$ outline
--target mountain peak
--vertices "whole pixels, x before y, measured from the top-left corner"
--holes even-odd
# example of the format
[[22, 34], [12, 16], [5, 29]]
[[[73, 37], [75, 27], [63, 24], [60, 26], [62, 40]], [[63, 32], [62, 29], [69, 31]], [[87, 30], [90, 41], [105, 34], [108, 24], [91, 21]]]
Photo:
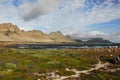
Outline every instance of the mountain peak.
[[55, 32], [51, 32], [50, 35], [54, 35], [63, 36], [63, 34], [59, 31]]
[[44, 34], [42, 31], [38, 30], [32, 30], [27, 32], [30, 32], [28, 33], [39, 34]]
[[18, 25], [14, 25], [10, 23], [4, 23], [0, 24], [0, 32], [16, 32], [21, 30], [16, 26]]

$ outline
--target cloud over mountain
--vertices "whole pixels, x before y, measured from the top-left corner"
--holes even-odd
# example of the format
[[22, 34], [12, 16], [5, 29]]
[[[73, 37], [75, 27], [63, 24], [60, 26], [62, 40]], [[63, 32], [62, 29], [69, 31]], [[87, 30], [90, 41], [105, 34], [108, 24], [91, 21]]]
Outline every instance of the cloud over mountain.
[[116, 33], [107, 33], [99, 31], [91, 31], [89, 32], [85, 32], [74, 34], [72, 34], [72, 37], [75, 38], [80, 38], [78, 39], [82, 38], [80, 39], [85, 38], [101, 38], [109, 40], [113, 42], [120, 42], [120, 32]]
[[[86, 33], [93, 32], [91, 31], [96, 31], [101, 32], [107, 34], [116, 34], [120, 32], [119, 30], [120, 26], [120, 0], [0, 0], [0, 23], [4, 23], [9, 22], [15, 24], [16, 24], [22, 29], [26, 30], [37, 29], [41, 30], [45, 32], [60, 31], [62, 31], [62, 33], [72, 35], [76, 34], [80, 36], [81, 36]], [[115, 40], [114, 36], [109, 39], [113, 40], [113, 39]], [[96, 33], [92, 33], [90, 34], [94, 34]], [[102, 35], [104, 34], [99, 34]]]

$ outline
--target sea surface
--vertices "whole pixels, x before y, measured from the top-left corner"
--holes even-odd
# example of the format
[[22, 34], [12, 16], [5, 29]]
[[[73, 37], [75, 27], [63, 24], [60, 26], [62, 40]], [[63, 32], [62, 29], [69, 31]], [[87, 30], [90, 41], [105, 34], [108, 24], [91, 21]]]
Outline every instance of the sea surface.
[[120, 47], [120, 43], [112, 43], [108, 44], [18, 44], [14, 46], [11, 47], [16, 48], [29, 49], [80, 49], [93, 48], [119, 48]]

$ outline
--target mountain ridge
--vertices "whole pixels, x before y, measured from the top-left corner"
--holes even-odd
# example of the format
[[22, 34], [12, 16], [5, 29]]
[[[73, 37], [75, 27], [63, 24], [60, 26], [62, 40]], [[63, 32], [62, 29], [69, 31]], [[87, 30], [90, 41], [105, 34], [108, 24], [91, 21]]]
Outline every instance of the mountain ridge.
[[73, 39], [78, 43], [84, 44], [82, 43], [89, 44], [106, 44], [113, 43], [111, 41], [103, 39], [104, 38], [90, 38], [90, 39], [83, 41], [85, 40], [77, 39]]
[[16, 25], [11, 24], [13, 23], [4, 23], [0, 24], [0, 42], [14, 42], [12, 43], [17, 42], [17, 43], [22, 42], [24, 42], [22, 43], [26, 42], [30, 43], [28, 42], [37, 43], [73, 43], [76, 42], [72, 39], [68, 38], [65, 36], [59, 31], [55, 32], [51, 32], [50, 34], [46, 34], [39, 30], [23, 31], [25, 30], [18, 29], [20, 28]]

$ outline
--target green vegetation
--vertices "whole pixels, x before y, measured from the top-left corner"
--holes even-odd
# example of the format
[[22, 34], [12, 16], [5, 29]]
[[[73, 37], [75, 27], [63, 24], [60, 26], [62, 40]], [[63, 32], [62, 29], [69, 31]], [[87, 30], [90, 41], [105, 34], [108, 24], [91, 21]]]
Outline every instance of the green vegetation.
[[81, 76], [81, 80], [119, 80], [120, 78], [119, 74], [120, 76], [120, 72], [119, 71], [113, 72], [107, 72], [99, 71], [95, 71], [93, 72], [92, 73], [87, 75], [83, 74]]
[[[81, 70], [86, 70], [91, 68], [94, 64], [98, 63], [98, 59], [99, 57], [104, 55], [105, 56], [109, 56], [110, 54], [114, 54], [112, 55], [115, 56], [119, 54], [118, 52], [110, 53], [105, 51], [87, 50], [42, 50], [24, 49], [17, 49], [9, 48], [11, 49], [1, 48], [0, 51], [0, 80], [37, 80], [35, 79], [46, 77], [46, 75], [40, 76], [34, 76], [33, 73], [37, 73], [41, 74], [48, 73], [52, 71], [59, 71], [56, 73], [62, 76], [67, 76], [75, 74], [74, 72], [70, 71], [66, 71], [65, 69], [67, 68]], [[92, 73], [91, 72], [90, 76], [86, 75], [83, 74], [82, 76], [83, 80], [108, 80], [110, 79], [109, 76], [113, 76], [111, 78], [115, 80], [116, 80], [119, 78], [120, 78], [117, 73], [115, 74], [107, 73], [99, 71], [96, 71]], [[119, 64], [114, 65], [120, 67]], [[90, 78], [92, 79], [89, 79]]]

